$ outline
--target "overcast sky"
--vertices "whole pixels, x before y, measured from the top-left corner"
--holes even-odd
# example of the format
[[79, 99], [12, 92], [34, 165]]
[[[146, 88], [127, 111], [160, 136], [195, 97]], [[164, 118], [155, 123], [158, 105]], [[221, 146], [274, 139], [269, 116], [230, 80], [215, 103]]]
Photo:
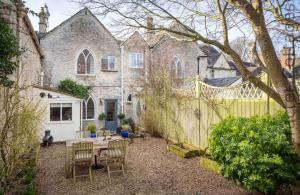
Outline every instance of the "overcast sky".
[[[48, 7], [50, 14], [49, 22], [49, 26], [48, 30], [50, 30], [80, 10], [82, 8], [76, 3], [71, 2], [68, 0], [26, 0], [26, 6], [30, 9], [38, 13], [39, 13], [41, 7], [46, 3]], [[39, 17], [30, 15], [30, 18], [35, 29], [36, 30], [38, 30], [38, 18]]]

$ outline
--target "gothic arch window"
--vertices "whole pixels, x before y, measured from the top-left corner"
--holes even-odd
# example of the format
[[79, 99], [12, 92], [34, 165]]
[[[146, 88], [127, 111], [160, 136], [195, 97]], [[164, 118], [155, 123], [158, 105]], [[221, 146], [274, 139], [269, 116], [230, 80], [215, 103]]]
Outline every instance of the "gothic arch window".
[[173, 62], [173, 66], [174, 72], [177, 77], [182, 77], [183, 75], [183, 68], [182, 63], [180, 59], [181, 58], [175, 57]]
[[83, 120], [93, 120], [95, 117], [95, 103], [92, 97], [90, 95], [88, 98], [84, 99], [82, 105], [83, 105], [82, 108], [82, 114]]
[[79, 55], [77, 61], [77, 74], [94, 74], [94, 58], [92, 54], [89, 49], [84, 49]]

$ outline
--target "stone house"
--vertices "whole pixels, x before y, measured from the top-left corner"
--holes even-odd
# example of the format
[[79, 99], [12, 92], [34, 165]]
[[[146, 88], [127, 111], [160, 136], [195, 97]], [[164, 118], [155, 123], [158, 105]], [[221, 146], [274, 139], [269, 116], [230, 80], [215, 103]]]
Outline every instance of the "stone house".
[[[181, 86], [190, 78], [194, 78], [198, 73], [202, 80], [211, 76], [211, 68], [217, 63], [221, 63], [221, 59], [227, 63], [226, 59], [217, 50], [210, 46], [196, 43], [180, 41], [173, 39], [167, 35], [154, 34], [153, 32], [147, 32], [145, 38], [138, 32], [134, 32], [131, 36], [124, 41], [117, 40], [105, 27], [89, 9], [85, 8], [69, 18], [53, 29], [47, 32], [47, 18], [43, 9], [39, 15], [40, 19], [40, 28], [39, 32], [40, 44], [45, 56], [45, 66], [44, 70], [46, 77], [44, 85], [56, 88], [62, 80], [69, 79], [92, 88], [90, 96], [82, 102], [82, 109], [83, 128], [89, 123], [96, 123], [101, 129], [102, 125], [97, 119], [99, 114], [105, 113], [107, 117], [105, 123], [105, 127], [109, 129], [116, 129], [119, 123], [117, 115], [124, 112], [127, 117], [137, 119], [143, 104], [137, 97], [139, 94], [143, 93], [144, 85], [150, 74], [161, 69], [158, 66], [163, 64], [168, 66], [173, 74], [175, 80], [180, 81]], [[226, 71], [219, 74], [216, 70], [216, 77], [225, 77], [237, 75], [237, 69], [223, 69]], [[153, 19], [147, 18], [147, 25], [153, 25]]]

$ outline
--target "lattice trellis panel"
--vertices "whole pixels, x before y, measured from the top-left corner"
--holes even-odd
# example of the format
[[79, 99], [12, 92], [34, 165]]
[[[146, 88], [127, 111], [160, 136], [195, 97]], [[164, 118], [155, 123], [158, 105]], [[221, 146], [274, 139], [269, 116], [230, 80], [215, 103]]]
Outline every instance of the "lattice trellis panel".
[[[264, 97], [264, 94], [266, 98], [266, 94], [263, 91], [256, 87], [252, 83], [248, 82], [245, 82], [241, 84], [233, 86], [227, 87], [217, 87], [208, 85], [205, 83], [201, 81], [200, 80], [198, 85], [191, 85], [187, 87], [179, 89], [173, 89], [174, 93], [175, 93], [181, 96], [190, 97], [198, 97], [198, 93], [200, 98], [211, 99], [260, 99]], [[298, 78], [296, 81], [296, 86], [299, 92], [300, 92], [300, 81]]]

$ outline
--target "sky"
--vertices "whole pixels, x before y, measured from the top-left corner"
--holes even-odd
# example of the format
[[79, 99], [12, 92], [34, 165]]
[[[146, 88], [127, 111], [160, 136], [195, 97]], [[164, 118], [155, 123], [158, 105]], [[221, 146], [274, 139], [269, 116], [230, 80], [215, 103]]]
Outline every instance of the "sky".
[[[46, 3], [48, 7], [50, 14], [49, 22], [49, 26], [48, 30], [50, 30], [55, 27], [68, 18], [73, 15], [77, 12], [82, 8], [77, 3], [71, 2], [68, 0], [25, 0], [26, 2], [26, 7], [27, 7], [31, 10], [36, 11], [34, 12], [39, 13], [42, 6]], [[30, 15], [30, 18], [35, 30], [38, 30], [38, 18], [39, 17]]]

